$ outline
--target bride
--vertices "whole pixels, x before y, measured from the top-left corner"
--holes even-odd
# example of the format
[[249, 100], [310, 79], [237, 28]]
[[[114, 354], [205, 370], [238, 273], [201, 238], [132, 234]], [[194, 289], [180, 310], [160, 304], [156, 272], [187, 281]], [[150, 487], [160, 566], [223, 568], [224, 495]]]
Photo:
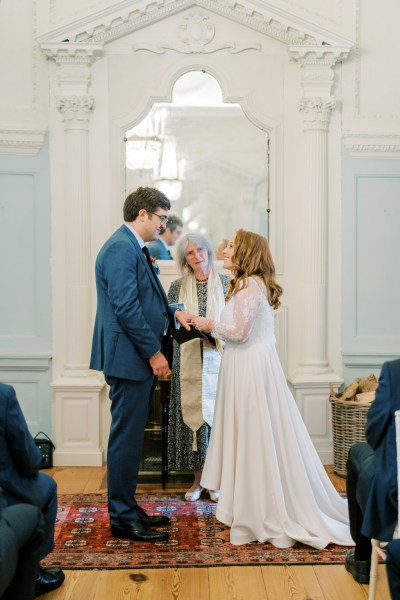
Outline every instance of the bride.
[[274, 324], [274, 309], [279, 308], [282, 289], [275, 280], [275, 269], [267, 240], [256, 233], [239, 230], [224, 251], [224, 267], [230, 270], [233, 276], [228, 285], [227, 301], [219, 321], [197, 316], [193, 321], [196, 328], [226, 341], [220, 370], [213, 426], [200, 486], [210, 489], [221, 489], [216, 518], [230, 528], [230, 542], [239, 545], [254, 541], [268, 542], [280, 548], [291, 547], [297, 540], [321, 550], [331, 543], [349, 546], [353, 544], [349, 529], [347, 502], [336, 492], [317, 454], [286, 381], [275, 347]]

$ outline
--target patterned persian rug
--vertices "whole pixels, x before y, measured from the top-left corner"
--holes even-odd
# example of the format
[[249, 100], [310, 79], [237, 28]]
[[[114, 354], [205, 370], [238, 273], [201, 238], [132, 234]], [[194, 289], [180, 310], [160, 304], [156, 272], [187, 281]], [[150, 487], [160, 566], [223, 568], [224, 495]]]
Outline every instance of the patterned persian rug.
[[234, 546], [229, 543], [229, 530], [215, 519], [215, 504], [206, 499], [191, 503], [185, 502], [182, 494], [165, 495], [161, 493], [157, 495], [144, 493], [138, 496], [140, 505], [150, 514], [166, 513], [172, 521], [167, 528], [170, 535], [168, 541], [155, 543], [143, 543], [113, 538], [110, 534], [106, 496], [98, 494], [60, 495], [58, 517], [56, 525], [55, 549], [42, 564], [47, 567], [59, 566], [65, 569], [115, 569], [185, 567], [238, 566], [285, 564], [336, 564], [343, 563], [349, 548], [331, 544], [323, 552], [299, 543], [288, 549], [278, 549], [269, 544], [253, 543], [241, 546]]

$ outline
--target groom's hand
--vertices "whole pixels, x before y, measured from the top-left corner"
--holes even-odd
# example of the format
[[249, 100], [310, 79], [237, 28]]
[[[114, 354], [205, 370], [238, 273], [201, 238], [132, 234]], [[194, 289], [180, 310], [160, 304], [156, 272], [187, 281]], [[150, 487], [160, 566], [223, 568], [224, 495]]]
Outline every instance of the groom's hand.
[[192, 320], [196, 318], [196, 315], [193, 315], [187, 312], [181, 311], [183, 310], [179, 310], [175, 312], [175, 318], [185, 329], [189, 331]]
[[158, 377], [165, 377], [170, 371], [168, 362], [163, 354], [160, 351], [148, 359], [154, 375]]

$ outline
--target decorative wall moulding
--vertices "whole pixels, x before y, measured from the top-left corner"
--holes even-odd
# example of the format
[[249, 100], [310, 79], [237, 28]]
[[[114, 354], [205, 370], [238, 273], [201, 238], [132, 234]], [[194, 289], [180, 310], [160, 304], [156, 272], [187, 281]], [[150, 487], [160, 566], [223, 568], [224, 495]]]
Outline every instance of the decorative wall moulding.
[[66, 41], [59, 43], [45, 43], [41, 44], [41, 49], [46, 57], [53, 60], [60, 65], [76, 64], [87, 65], [89, 66], [102, 55], [104, 50], [102, 44], [97, 44], [89, 43], [85, 44], [81, 43], [71, 43]]
[[346, 59], [351, 49], [351, 44], [344, 46], [337, 46], [321, 45], [317, 46], [309, 45], [292, 45], [288, 48], [291, 59], [302, 65], [322, 65], [331, 66]]
[[165, 42], [157, 45], [137, 44], [131, 47], [134, 52], [141, 51], [147, 51], [159, 54], [164, 54], [166, 51], [171, 50], [184, 54], [199, 54], [214, 53], [223, 50], [228, 50], [232, 54], [237, 54], [246, 51], [261, 51], [261, 45], [249, 42], [250, 43], [243, 43], [239, 45], [234, 42], [229, 42], [217, 45], [203, 46], [199, 44], [181, 44], [181, 45]]
[[40, 150], [42, 148], [47, 130], [45, 129], [40, 130], [4, 129], [0, 129], [0, 154], [36, 155]]
[[246, 42], [239, 45], [234, 42], [230, 42], [215, 44], [211, 43], [215, 35], [215, 26], [208, 15], [205, 15], [199, 12], [195, 12], [188, 15], [184, 16], [178, 28], [178, 34], [182, 44], [172, 44], [169, 42], [161, 42], [157, 45], [153, 44], [135, 44], [132, 48], [134, 52], [141, 50], [145, 50], [159, 54], [163, 54], [168, 50], [173, 50], [184, 54], [199, 53], [203, 54], [216, 52], [222, 50], [228, 50], [233, 54], [242, 52], [246, 50], [252, 50], [261, 51], [261, 44], [252, 42]]
[[345, 147], [353, 157], [371, 158], [400, 159], [400, 135], [384, 135], [362, 134], [344, 134], [342, 139]]
[[48, 371], [50, 367], [52, 356], [49, 354], [43, 354], [21, 355], [16, 354], [14, 355], [0, 355], [0, 371], [6, 371], [10, 372], [15, 371], [22, 371], [26, 372], [33, 371], [37, 372], [40, 371]]
[[160, 0], [156, 3], [152, 0], [137, 0], [133, 9], [131, 0], [124, 1], [64, 26], [59, 27], [39, 37], [39, 43], [46, 45], [50, 42], [60, 42], [67, 40], [71, 43], [109, 43], [151, 24], [188, 9], [204, 9], [244, 25], [249, 28], [287, 44], [306, 45], [317, 45], [352, 46], [353, 42], [337, 34], [276, 7], [265, 1], [261, 3], [256, 0], [243, 0], [239, 3], [229, 3], [224, 0]]
[[342, 357], [344, 366], [351, 368], [359, 368], [380, 369], [383, 363], [389, 361], [394, 360], [398, 358], [398, 352], [393, 352], [370, 354], [368, 353], [364, 354], [357, 352], [343, 352]]

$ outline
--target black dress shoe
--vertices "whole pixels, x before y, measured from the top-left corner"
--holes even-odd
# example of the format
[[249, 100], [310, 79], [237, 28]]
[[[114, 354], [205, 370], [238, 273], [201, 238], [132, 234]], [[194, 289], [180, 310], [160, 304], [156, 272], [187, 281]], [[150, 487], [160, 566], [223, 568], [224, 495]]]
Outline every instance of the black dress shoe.
[[45, 594], [58, 588], [64, 582], [65, 576], [62, 570], [57, 568], [47, 569], [40, 567], [38, 573], [35, 586], [35, 597]]
[[167, 516], [163, 515], [148, 515], [144, 510], [144, 509], [137, 505], [136, 509], [138, 513], [140, 520], [148, 526], [158, 526], [165, 525], [169, 524], [170, 520]]
[[345, 562], [345, 568], [353, 577], [358, 583], [367, 584], [369, 583], [371, 562], [369, 561], [365, 561], [355, 560], [354, 555], [354, 551], [352, 551], [347, 554]]
[[162, 541], [168, 539], [168, 534], [165, 532], [151, 530], [145, 522], [141, 520], [141, 519], [123, 527], [115, 526], [111, 525], [111, 532], [114, 537], [133, 540], [135, 541], [152, 542]]

